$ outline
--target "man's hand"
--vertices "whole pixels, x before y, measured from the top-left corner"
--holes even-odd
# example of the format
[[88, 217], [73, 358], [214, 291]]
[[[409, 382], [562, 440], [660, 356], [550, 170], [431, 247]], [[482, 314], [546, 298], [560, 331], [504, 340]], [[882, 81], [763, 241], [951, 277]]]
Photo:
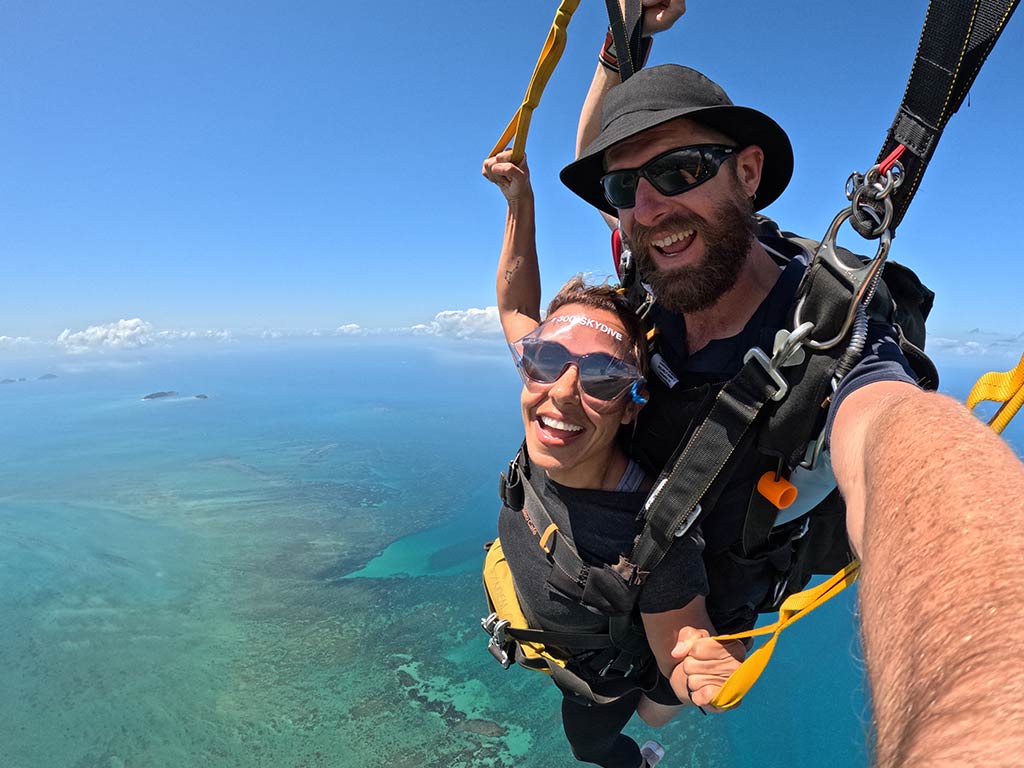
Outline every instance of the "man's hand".
[[[643, 16], [643, 33], [647, 36], [668, 30], [686, 11], [686, 0], [642, 0]], [[625, 0], [619, 0], [623, 15], [625, 15]]]
[[525, 198], [532, 197], [532, 187], [529, 176], [529, 170], [525, 156], [519, 166], [511, 162], [512, 150], [505, 150], [492, 157], [488, 158], [483, 162], [482, 173], [485, 178], [497, 185], [509, 203], [512, 203]]
[[721, 711], [716, 708], [708, 706], [733, 672], [739, 667], [746, 655], [746, 648], [741, 641], [719, 642], [711, 639], [708, 630], [683, 627], [679, 632], [677, 644], [671, 653], [672, 657], [681, 660], [676, 666], [670, 679], [675, 695], [682, 701], [688, 699], [697, 706], [709, 708], [713, 711]]
[[669, 29], [686, 11], [686, 0], [642, 0], [643, 12], [643, 33], [649, 36]]

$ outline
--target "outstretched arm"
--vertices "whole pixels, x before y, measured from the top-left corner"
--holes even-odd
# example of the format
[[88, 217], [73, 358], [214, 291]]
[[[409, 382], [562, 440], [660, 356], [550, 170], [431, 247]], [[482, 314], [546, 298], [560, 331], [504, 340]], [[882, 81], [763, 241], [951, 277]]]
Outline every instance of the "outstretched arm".
[[496, 282], [497, 305], [506, 341], [513, 342], [536, 328], [540, 321], [540, 308], [541, 290], [536, 242], [534, 197], [526, 159], [518, 166], [511, 162], [511, 150], [506, 150], [484, 161], [482, 172], [485, 178], [497, 185], [508, 201], [508, 208], [504, 238], [499, 259]]
[[1024, 625], [1024, 467], [1004, 442], [951, 399], [898, 382], [873, 383], [851, 393], [839, 406], [831, 437], [834, 470], [847, 504], [850, 539], [863, 560], [860, 597], [864, 646], [876, 722], [878, 766], [1010, 765], [1024, 753], [1024, 665], [1020, 657]]

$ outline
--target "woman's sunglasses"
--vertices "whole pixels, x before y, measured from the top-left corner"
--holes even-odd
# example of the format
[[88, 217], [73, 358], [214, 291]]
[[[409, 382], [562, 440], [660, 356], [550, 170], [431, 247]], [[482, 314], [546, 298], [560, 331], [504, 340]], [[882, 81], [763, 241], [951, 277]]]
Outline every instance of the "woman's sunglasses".
[[580, 385], [584, 393], [593, 399], [605, 402], [613, 401], [627, 391], [631, 392], [633, 401], [639, 403], [647, 402], [640, 392], [645, 381], [636, 366], [605, 352], [598, 352], [576, 355], [559, 343], [535, 338], [524, 338], [512, 345], [514, 360], [525, 383], [554, 384], [571, 364], [577, 367]]
[[609, 204], [618, 210], [635, 207], [637, 185], [642, 177], [664, 196], [675, 196], [696, 187], [715, 176], [723, 163], [735, 154], [738, 148], [721, 145], [704, 144], [675, 148], [655, 157], [639, 168], [615, 170], [604, 175], [601, 179], [604, 195]]

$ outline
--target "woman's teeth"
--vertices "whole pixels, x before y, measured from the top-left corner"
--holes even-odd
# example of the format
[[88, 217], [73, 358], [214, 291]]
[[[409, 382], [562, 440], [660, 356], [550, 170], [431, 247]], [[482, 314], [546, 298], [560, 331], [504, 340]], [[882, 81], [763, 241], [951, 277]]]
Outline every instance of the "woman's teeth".
[[543, 426], [563, 431], [575, 432], [582, 431], [583, 427], [548, 417], [540, 416], [539, 419]]
[[659, 248], [666, 248], [678, 241], [688, 238], [692, 235], [694, 230], [688, 230], [672, 234], [660, 240], [653, 240], [651, 241], [653, 245]]

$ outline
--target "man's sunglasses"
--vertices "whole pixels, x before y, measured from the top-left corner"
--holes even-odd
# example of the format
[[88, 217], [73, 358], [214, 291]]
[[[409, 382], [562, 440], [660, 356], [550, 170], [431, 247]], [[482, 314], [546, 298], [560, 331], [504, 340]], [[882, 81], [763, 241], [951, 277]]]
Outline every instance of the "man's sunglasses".
[[554, 384], [571, 364], [577, 367], [580, 385], [584, 393], [593, 399], [606, 402], [615, 400], [628, 390], [634, 402], [642, 403], [647, 401], [639, 393], [645, 381], [636, 366], [605, 352], [598, 352], [576, 355], [557, 342], [526, 338], [512, 345], [515, 362], [525, 383]]
[[703, 144], [676, 148], [655, 157], [639, 168], [609, 171], [601, 179], [604, 195], [609, 204], [618, 210], [635, 207], [637, 185], [642, 177], [664, 196], [674, 196], [694, 188], [715, 176], [723, 163], [737, 152], [736, 147], [712, 144]]

